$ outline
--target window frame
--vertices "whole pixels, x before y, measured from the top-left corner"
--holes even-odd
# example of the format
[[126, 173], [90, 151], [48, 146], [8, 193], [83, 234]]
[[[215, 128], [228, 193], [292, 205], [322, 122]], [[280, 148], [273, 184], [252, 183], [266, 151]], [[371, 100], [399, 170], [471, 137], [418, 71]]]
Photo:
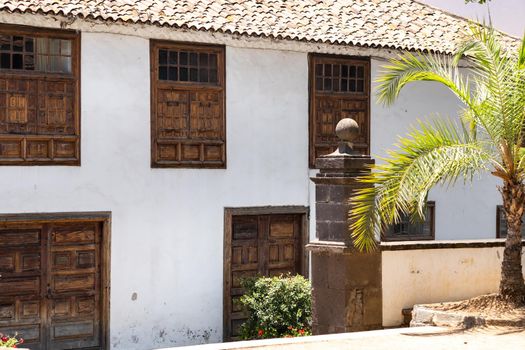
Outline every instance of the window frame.
[[[226, 169], [227, 161], [226, 105], [226, 51], [224, 45], [219, 45], [151, 39], [150, 42], [150, 58], [151, 120], [150, 124], [151, 128], [150, 132], [151, 146], [151, 168], [196, 168], [219, 169]], [[177, 91], [220, 91], [222, 95], [221, 104], [222, 136], [220, 141], [202, 139], [180, 138], [174, 138], [170, 140], [165, 140], [166, 144], [184, 144], [194, 142], [200, 142], [200, 160], [196, 161], [167, 161], [158, 159], [157, 116], [156, 104], [159, 87], [170, 87]], [[162, 80], [158, 79], [159, 65], [158, 51], [161, 49], [187, 50], [193, 52], [198, 52], [213, 53], [217, 54], [217, 85], [203, 83], [193, 82]], [[221, 144], [223, 161], [210, 162], [203, 159], [204, 155], [204, 145], [212, 145]], [[182, 146], [177, 146], [177, 151], [180, 157]]]
[[501, 224], [500, 220], [502, 213], [503, 209], [503, 205], [496, 205], [496, 238], [505, 238], [506, 236], [507, 235], [503, 236], [501, 230]]
[[[315, 169], [316, 150], [315, 137], [316, 128], [315, 127], [315, 100], [317, 95], [332, 96], [352, 96], [354, 101], [365, 101], [366, 108], [365, 113], [366, 125], [360, 125], [361, 130], [364, 126], [367, 130], [364, 134], [366, 141], [366, 146], [362, 143], [361, 147], [366, 147], [366, 154], [370, 154], [371, 125], [370, 118], [371, 90], [371, 57], [313, 53], [309, 53], [308, 57], [309, 105], [309, 140], [308, 144], [309, 164], [309, 169]], [[331, 93], [317, 92], [315, 81], [316, 76], [315, 71], [315, 65], [319, 63], [335, 63], [333, 62], [364, 65], [365, 69], [364, 76], [364, 93], [347, 93]], [[334, 127], [333, 133], [334, 135], [334, 142], [329, 145], [335, 151], [338, 145], [337, 144]]]
[[381, 236], [381, 241], [386, 242], [412, 241], [435, 240], [435, 230], [436, 210], [436, 206], [435, 201], [427, 201], [426, 207], [430, 212], [430, 228], [431, 234], [429, 235], [417, 234], [413, 235], [397, 236], [388, 235], [386, 229], [382, 231]]
[[[29, 36], [35, 38], [47, 38], [71, 40], [71, 73], [33, 71], [20, 69], [0, 69], [0, 78], [21, 78], [25, 80], [34, 80], [39, 79], [45, 81], [53, 81], [53, 79], [59, 79], [72, 82], [75, 89], [73, 96], [73, 120], [74, 135], [48, 134], [4, 134], [0, 133], [0, 141], [13, 143], [20, 142], [20, 151], [21, 157], [16, 159], [0, 158], [0, 166], [10, 165], [19, 166], [44, 165], [59, 166], [81, 166], [81, 109], [80, 105], [81, 73], [81, 38], [80, 31], [75, 30], [46, 28], [21, 25], [4, 24], [0, 24], [0, 34], [11, 35]], [[30, 141], [47, 143], [48, 147], [49, 157], [45, 158], [36, 158], [28, 159], [26, 146]], [[74, 143], [74, 156], [67, 158], [57, 159], [53, 153], [56, 141], [63, 142]]]
[[[506, 222], [506, 217], [505, 219], [503, 215], [504, 213], [503, 209], [503, 205], [497, 205], [496, 208], [496, 238], [499, 239], [506, 239], [507, 235], [502, 235], [501, 228], [501, 223], [500, 218], [503, 218]], [[522, 225], [522, 235], [524, 230], [525, 232], [525, 225]]]

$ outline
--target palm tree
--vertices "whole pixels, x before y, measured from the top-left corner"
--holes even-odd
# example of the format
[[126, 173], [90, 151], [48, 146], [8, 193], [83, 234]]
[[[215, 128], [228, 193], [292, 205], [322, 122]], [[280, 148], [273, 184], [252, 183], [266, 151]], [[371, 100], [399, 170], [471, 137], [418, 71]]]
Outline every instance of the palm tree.
[[[522, 272], [521, 255], [522, 248], [521, 227], [525, 204], [525, 36], [516, 51], [516, 43], [503, 42], [501, 35], [493, 29], [478, 25], [472, 25], [468, 38], [453, 57], [407, 53], [391, 61], [379, 79], [378, 98], [384, 104], [392, 104], [407, 84], [419, 81], [430, 81], [442, 84], [458, 97], [464, 106], [458, 118], [440, 118], [433, 121], [420, 121], [417, 127], [412, 128], [408, 135], [399, 139], [396, 149], [388, 152], [386, 158], [380, 158], [381, 164], [375, 166], [370, 174], [360, 179], [367, 187], [358, 191], [351, 200], [350, 227], [355, 246], [360, 250], [369, 251], [375, 249], [377, 240], [383, 227], [399, 222], [402, 215], [409, 215], [414, 219], [423, 217], [428, 191], [437, 184], [454, 184], [459, 178], [470, 182], [475, 175], [489, 172], [501, 180], [502, 186], [498, 187], [501, 194], [508, 227], [501, 272], [499, 292], [506, 300], [525, 303], [525, 286]], [[469, 65], [468, 74], [460, 73], [459, 62], [465, 56]]]

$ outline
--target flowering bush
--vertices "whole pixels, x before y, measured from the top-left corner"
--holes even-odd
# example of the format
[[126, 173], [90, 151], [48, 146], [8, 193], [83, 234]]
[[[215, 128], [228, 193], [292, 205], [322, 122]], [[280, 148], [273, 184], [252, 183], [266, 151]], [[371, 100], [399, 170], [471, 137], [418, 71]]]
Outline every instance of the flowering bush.
[[23, 338], [19, 338], [16, 333], [13, 337], [12, 337], [0, 333], [0, 347], [13, 348], [17, 348], [17, 346], [22, 344], [24, 343], [24, 339]]
[[246, 279], [241, 282], [247, 293], [241, 297], [241, 302], [249, 314], [249, 318], [241, 327], [240, 331], [242, 339], [260, 339], [282, 337], [293, 337], [311, 335], [311, 286], [309, 281], [300, 275], [295, 276], [263, 277], [253, 279]]

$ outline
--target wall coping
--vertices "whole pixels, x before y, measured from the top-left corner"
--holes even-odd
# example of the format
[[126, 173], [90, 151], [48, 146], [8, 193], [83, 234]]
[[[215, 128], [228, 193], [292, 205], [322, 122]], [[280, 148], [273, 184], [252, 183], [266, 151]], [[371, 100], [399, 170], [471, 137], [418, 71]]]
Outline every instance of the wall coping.
[[[467, 240], [437, 240], [431, 241], [427, 240], [417, 241], [407, 241], [381, 242], [378, 247], [380, 251], [391, 251], [414, 250], [439, 249], [454, 249], [477, 248], [505, 247], [505, 238], [501, 239], [489, 239]], [[356, 249], [342, 242], [324, 241], [315, 240], [306, 245], [307, 251], [320, 252], [355, 253]], [[521, 243], [525, 247], [525, 238]]]
[[333, 241], [327, 241], [315, 240], [309, 242], [306, 246], [306, 250], [314, 252], [331, 252], [344, 253], [352, 251], [356, 252], [352, 246], [348, 246], [345, 242]]
[[[381, 242], [379, 246], [381, 251], [417, 250], [434, 249], [453, 249], [476, 248], [505, 247], [505, 239], [481, 239], [479, 240], [449, 240], [427, 241], [414, 241], [392, 242]], [[525, 246], [525, 240], [523, 240], [521, 245]]]

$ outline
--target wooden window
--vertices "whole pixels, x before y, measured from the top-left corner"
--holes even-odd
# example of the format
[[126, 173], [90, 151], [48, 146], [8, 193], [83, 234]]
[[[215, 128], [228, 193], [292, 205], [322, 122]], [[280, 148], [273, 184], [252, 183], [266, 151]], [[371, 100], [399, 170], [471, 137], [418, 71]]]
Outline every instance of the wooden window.
[[[496, 238], [506, 238], [507, 236], [507, 224], [504, 210], [502, 205], [498, 205], [496, 209]], [[522, 225], [521, 232], [523, 237], [525, 237], [525, 225]]]
[[151, 46], [152, 74], [152, 108], [151, 131], [152, 135], [151, 158], [152, 167], [187, 167], [226, 168], [225, 113], [225, 90], [224, 47], [181, 44], [169, 42], [152, 41]]
[[335, 127], [341, 119], [349, 117], [357, 121], [360, 127], [360, 134], [354, 145], [355, 149], [364, 154], [369, 154], [369, 119], [370, 63], [368, 59], [353, 58], [312, 54], [310, 58], [310, 122], [309, 163], [312, 168], [316, 158], [333, 152], [337, 148], [338, 140], [335, 134]]
[[433, 240], [435, 237], [435, 202], [430, 201], [427, 202], [426, 213], [424, 221], [415, 222], [408, 215], [403, 215], [400, 222], [391, 226], [384, 230], [382, 240], [385, 241], [419, 240]]
[[80, 165], [80, 124], [79, 101], [79, 52], [80, 38], [77, 32], [61, 31], [15, 26], [0, 25], [0, 165]]

